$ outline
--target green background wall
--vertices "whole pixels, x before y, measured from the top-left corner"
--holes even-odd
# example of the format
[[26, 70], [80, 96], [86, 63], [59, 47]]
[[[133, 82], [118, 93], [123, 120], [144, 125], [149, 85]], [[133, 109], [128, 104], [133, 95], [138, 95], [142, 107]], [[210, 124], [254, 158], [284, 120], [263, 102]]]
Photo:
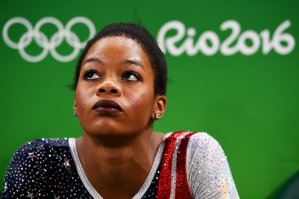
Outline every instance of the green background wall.
[[[224, 51], [219, 49], [209, 56], [201, 50], [191, 56], [184, 51], [176, 57], [166, 47], [166, 56], [168, 60], [170, 79], [168, 93], [168, 105], [166, 117], [155, 124], [155, 129], [164, 132], [186, 129], [194, 131], [206, 131], [218, 140], [226, 152], [240, 196], [245, 199], [272, 198], [279, 187], [299, 169], [299, 58], [299, 50], [297, 46], [299, 39], [299, 2], [294, 0], [208, 1], [117, 1], [36, 1], [30, 0], [26, 1], [0, 1], [0, 20], [1, 34], [6, 22], [15, 17], [24, 17], [34, 26], [39, 20], [49, 16], [57, 18], [64, 26], [70, 20], [78, 16], [84, 16], [92, 22], [97, 30], [111, 22], [141, 22], [156, 37], [163, 26], [171, 21], [178, 20], [188, 29], [192, 26], [196, 31], [193, 40], [195, 44], [203, 34], [218, 36], [221, 47], [232, 33], [232, 29], [221, 30], [221, 25], [233, 20], [240, 25], [241, 30], [229, 48], [235, 48], [246, 35], [255, 36], [260, 44], [250, 56], [238, 50], [234, 55], [225, 55]], [[1, 35], [0, 44], [0, 94], [0, 179], [3, 179], [10, 159], [17, 148], [31, 139], [45, 137], [78, 137], [81, 133], [80, 127], [73, 114], [73, 92], [67, 87], [72, 81], [76, 59], [66, 62], [57, 61], [50, 53], [41, 61], [33, 63], [24, 59], [17, 50], [8, 46]], [[22, 25], [14, 25], [9, 32], [10, 38], [16, 42], [27, 31]], [[86, 40], [89, 32], [83, 24], [74, 26], [72, 30], [78, 35], [81, 41]], [[28, 54], [37, 55], [43, 51], [35, 41], [24, 49]], [[62, 55], [68, 55], [74, 49], [65, 41], [55, 49]], [[48, 24], [42, 27], [41, 31], [50, 39], [58, 29]], [[268, 45], [266, 39], [261, 36], [263, 31], [269, 32], [270, 40], [275, 47], [266, 53]], [[186, 33], [176, 42], [174, 47], [179, 48], [190, 36]], [[171, 29], [166, 35], [164, 42], [178, 33]], [[254, 44], [250, 39], [245, 40], [243, 45], [251, 49]], [[285, 41], [280, 42], [284, 37], [292, 38], [293, 47]], [[283, 22], [290, 22], [289, 28], [283, 28]], [[215, 45], [208, 40], [207, 47]], [[279, 34], [279, 27], [283, 29]]]

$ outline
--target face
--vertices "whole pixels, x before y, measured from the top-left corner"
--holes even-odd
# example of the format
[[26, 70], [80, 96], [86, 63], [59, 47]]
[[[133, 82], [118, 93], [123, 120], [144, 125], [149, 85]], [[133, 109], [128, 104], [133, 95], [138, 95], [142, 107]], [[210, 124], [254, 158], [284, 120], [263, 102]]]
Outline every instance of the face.
[[166, 102], [165, 96], [154, 95], [154, 74], [147, 54], [135, 40], [119, 36], [112, 36], [103, 38], [96, 42], [89, 50], [83, 60], [75, 95], [74, 107], [81, 125], [85, 133], [91, 135], [99, 137], [125, 137], [137, 135], [145, 131], [150, 131], [153, 115], [157, 113], [163, 115], [165, 110]]

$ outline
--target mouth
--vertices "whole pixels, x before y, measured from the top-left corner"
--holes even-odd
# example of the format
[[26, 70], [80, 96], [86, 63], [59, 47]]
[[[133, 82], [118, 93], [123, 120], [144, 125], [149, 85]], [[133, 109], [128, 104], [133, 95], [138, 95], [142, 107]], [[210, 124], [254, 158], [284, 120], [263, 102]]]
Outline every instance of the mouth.
[[98, 100], [100, 101], [96, 102], [92, 108], [93, 111], [97, 113], [104, 114], [116, 114], [122, 112], [122, 109], [118, 103], [112, 100]]

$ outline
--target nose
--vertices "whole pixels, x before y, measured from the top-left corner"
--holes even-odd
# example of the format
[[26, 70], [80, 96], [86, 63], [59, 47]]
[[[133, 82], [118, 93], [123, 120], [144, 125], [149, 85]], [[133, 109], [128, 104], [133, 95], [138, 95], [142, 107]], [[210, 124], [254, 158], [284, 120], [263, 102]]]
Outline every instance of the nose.
[[98, 96], [106, 94], [116, 96], [120, 96], [121, 94], [121, 90], [119, 86], [113, 82], [111, 81], [107, 81], [105, 82], [104, 82], [97, 87], [97, 94]]

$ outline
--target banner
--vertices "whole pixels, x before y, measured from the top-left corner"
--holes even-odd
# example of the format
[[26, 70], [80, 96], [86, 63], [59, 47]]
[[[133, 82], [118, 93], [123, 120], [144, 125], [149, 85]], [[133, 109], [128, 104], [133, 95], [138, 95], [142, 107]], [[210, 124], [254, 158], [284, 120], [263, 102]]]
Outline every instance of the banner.
[[144, 25], [153, 35], [166, 56], [168, 62], [169, 82], [167, 94], [168, 104], [166, 114], [162, 120], [155, 122], [154, 129], [165, 133], [180, 130], [202, 131], [207, 132], [218, 140], [226, 153], [240, 197], [245, 199], [273, 197], [279, 189], [299, 168], [298, 152], [299, 148], [299, 51], [298, 47], [299, 37], [299, 3], [291, 0], [283, 1], [206, 1], [132, 1], [104, 2], [94, 0], [85, 2], [63, 1], [54, 0], [50, 2], [26, 1], [0, 3], [1, 16], [0, 20], [1, 34], [0, 44], [1, 60], [0, 86], [1, 92], [0, 176], [2, 189], [4, 176], [11, 158], [18, 147], [32, 139], [56, 137], [80, 137], [82, 130], [77, 120], [73, 115], [73, 106], [74, 92], [69, 87], [73, 81], [76, 62], [88, 39], [105, 25], [116, 22], [132, 22]]

